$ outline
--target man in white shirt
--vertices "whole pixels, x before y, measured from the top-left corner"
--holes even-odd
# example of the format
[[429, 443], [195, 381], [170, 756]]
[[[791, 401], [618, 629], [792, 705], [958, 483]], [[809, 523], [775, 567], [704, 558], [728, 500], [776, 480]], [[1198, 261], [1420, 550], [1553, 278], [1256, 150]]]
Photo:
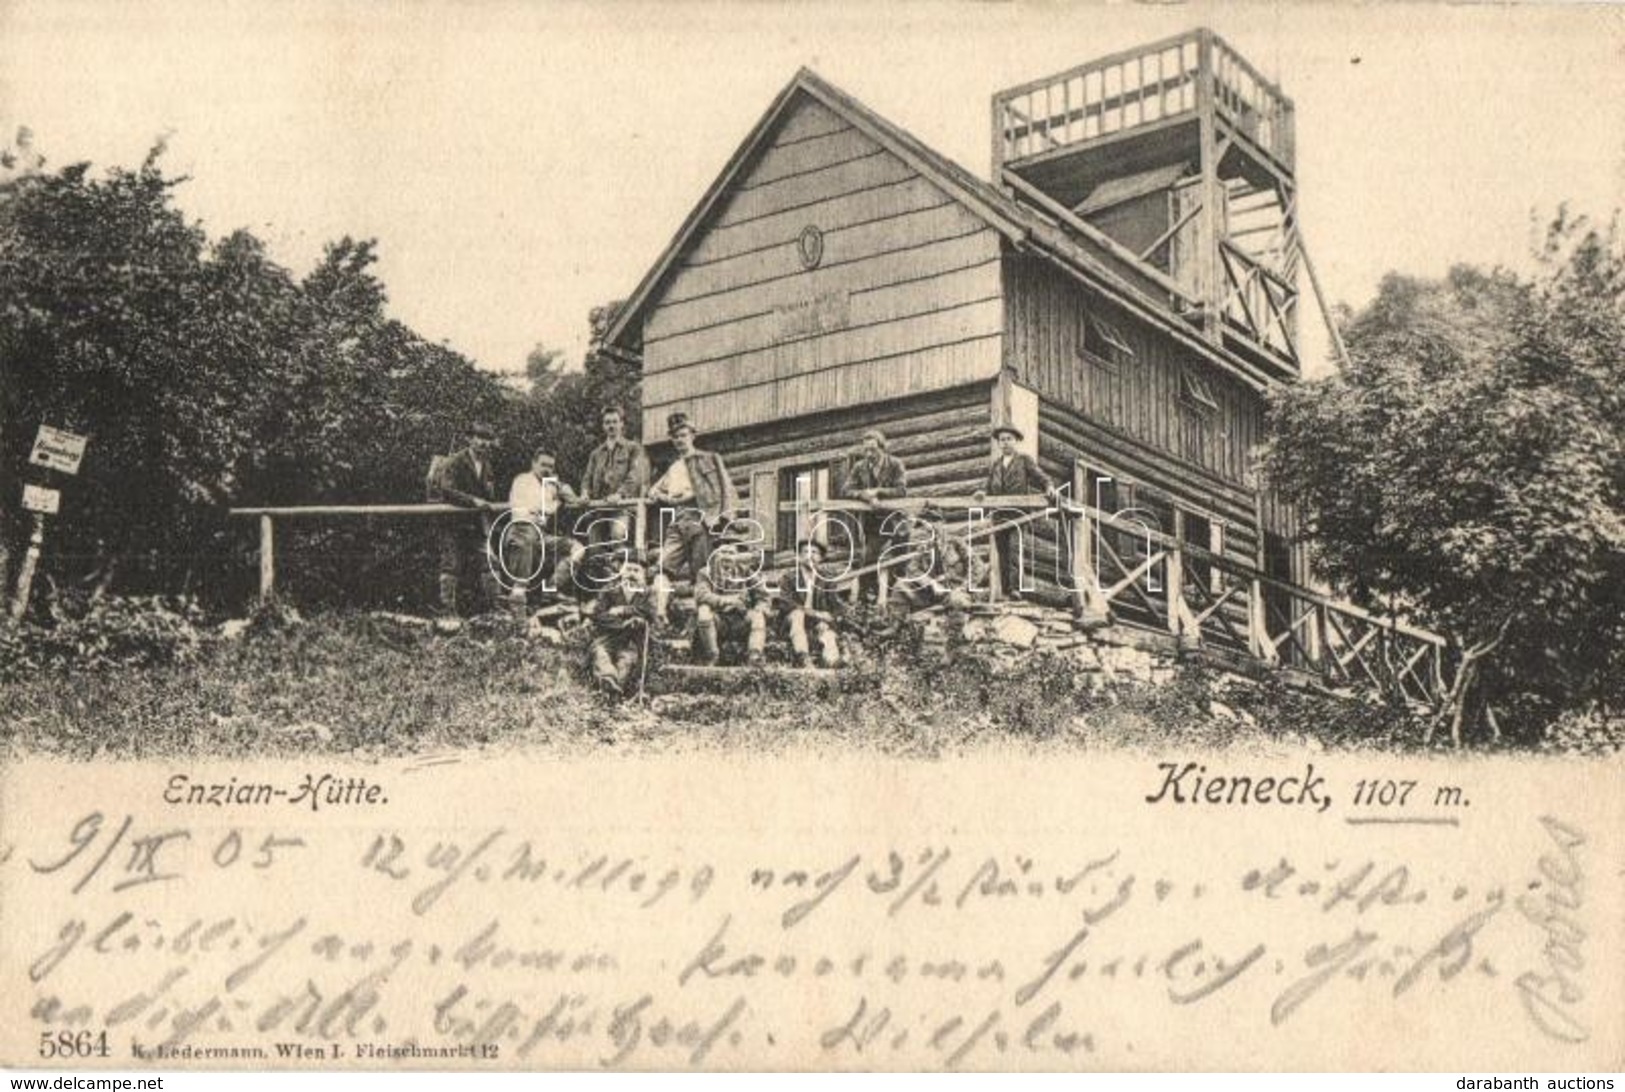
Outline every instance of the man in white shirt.
[[542, 581], [551, 560], [555, 565], [555, 581], [566, 569], [556, 567], [570, 560], [578, 546], [557, 534], [558, 512], [562, 504], [574, 504], [579, 500], [573, 489], [556, 478], [556, 462], [550, 453], [538, 450], [528, 471], [517, 475], [512, 482], [509, 498], [511, 521], [504, 536], [507, 575], [513, 582], [510, 595], [519, 603], [524, 603], [526, 590]]

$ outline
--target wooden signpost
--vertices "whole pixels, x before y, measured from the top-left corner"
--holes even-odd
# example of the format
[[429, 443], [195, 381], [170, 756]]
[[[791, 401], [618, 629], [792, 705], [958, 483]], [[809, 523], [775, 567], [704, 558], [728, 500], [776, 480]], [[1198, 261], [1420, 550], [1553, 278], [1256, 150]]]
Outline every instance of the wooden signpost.
[[76, 475], [88, 441], [86, 437], [45, 425], [41, 425], [29, 458], [30, 463], [71, 475]]
[[[58, 489], [25, 482], [23, 489], [23, 507], [32, 514], [33, 524], [29, 543], [18, 578], [15, 594], [9, 610], [9, 618], [14, 622], [20, 621], [25, 614], [42, 550], [47, 516], [59, 514], [61, 495]], [[41, 424], [28, 462], [68, 476], [77, 474], [87, 443], [87, 437]]]

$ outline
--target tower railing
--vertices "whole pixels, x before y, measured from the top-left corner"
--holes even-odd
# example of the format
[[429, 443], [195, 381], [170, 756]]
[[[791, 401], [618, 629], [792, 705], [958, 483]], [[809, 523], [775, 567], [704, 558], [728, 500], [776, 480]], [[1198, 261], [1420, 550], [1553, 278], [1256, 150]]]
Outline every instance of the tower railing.
[[1210, 30], [1195, 31], [1090, 61], [1069, 70], [1000, 92], [993, 98], [995, 175], [998, 167], [1064, 148], [1076, 147], [1189, 114], [1193, 118], [1203, 103], [1202, 86], [1211, 86], [1213, 110], [1256, 146], [1289, 170], [1293, 161], [1293, 105], [1280, 89]]

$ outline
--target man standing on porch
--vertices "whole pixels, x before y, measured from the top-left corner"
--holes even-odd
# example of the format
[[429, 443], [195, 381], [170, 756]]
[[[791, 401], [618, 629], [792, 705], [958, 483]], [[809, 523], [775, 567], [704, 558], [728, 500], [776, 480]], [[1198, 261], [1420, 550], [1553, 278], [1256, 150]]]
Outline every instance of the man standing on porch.
[[662, 537], [657, 572], [653, 582], [657, 620], [666, 623], [671, 579], [680, 576], [695, 582], [709, 561], [712, 548], [711, 534], [737, 509], [737, 495], [724, 462], [718, 454], [694, 447], [696, 432], [685, 413], [677, 412], [668, 415], [668, 433], [676, 450], [676, 458], [649, 492], [649, 499], [667, 510], [661, 512]]
[[[1016, 445], [1023, 440], [1023, 433], [1013, 424], [1004, 423], [994, 428], [992, 435], [998, 446], [998, 453], [993, 457], [984, 484], [974, 495], [978, 501], [985, 495], [1011, 495], [1025, 493], [1032, 489], [1043, 492], [1051, 502], [1058, 496], [1055, 484], [1031, 456], [1017, 450]], [[999, 559], [1001, 593], [1008, 598], [1021, 598], [1022, 543], [1031, 539], [1031, 532], [1025, 528], [1012, 528], [996, 533], [994, 540]]]
[[[889, 453], [886, 436], [879, 429], [869, 429], [863, 433], [861, 450], [850, 456], [841, 491], [843, 497], [865, 501], [873, 507], [884, 501], [907, 496], [906, 469], [900, 459]], [[886, 541], [906, 541], [906, 533], [884, 537], [887, 520], [892, 519], [894, 530], [905, 525], [906, 521], [883, 509], [861, 512], [859, 522], [863, 550], [861, 564], [865, 568], [879, 560]], [[861, 578], [860, 587], [878, 587], [878, 573]]]
[[[635, 500], [642, 497], [647, 488], [650, 471], [647, 456], [641, 444], [625, 436], [625, 412], [617, 405], [610, 405], [601, 412], [601, 423], [605, 439], [589, 454], [580, 494], [588, 502]], [[631, 524], [627, 510], [623, 508], [590, 509], [583, 517], [589, 545], [629, 542]]]

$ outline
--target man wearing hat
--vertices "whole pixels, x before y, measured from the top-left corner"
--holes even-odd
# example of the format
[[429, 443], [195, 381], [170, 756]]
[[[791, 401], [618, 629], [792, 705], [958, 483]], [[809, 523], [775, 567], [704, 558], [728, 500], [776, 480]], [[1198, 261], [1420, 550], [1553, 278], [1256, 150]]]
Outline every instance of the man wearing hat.
[[[849, 456], [840, 492], [842, 497], [864, 501], [873, 506], [881, 501], [902, 498], [907, 494], [906, 470], [901, 460], [889, 453], [886, 436], [877, 428], [863, 432], [861, 449]], [[860, 512], [858, 521], [863, 543], [862, 566], [867, 567], [877, 562], [887, 541], [885, 534], [889, 523], [894, 532], [904, 523], [892, 513], [877, 511]], [[878, 586], [878, 573], [862, 578], [862, 586], [874, 587]], [[894, 535], [892, 540], [902, 542], [902, 536]]]
[[808, 630], [809, 623], [819, 648], [818, 660], [822, 667], [833, 668], [839, 666], [840, 656], [835, 627], [848, 606], [838, 591], [838, 579], [824, 569], [825, 546], [814, 538], [808, 537], [798, 543], [796, 568], [780, 578], [775, 599], [787, 620], [791, 649], [798, 667], [811, 667], [812, 653]]
[[665, 624], [671, 579], [679, 577], [696, 580], [706, 567], [712, 551], [711, 531], [732, 515], [737, 506], [737, 496], [725, 464], [718, 454], [695, 448], [696, 431], [685, 413], [675, 412], [668, 416], [668, 432], [676, 451], [675, 459], [649, 492], [649, 499], [665, 509], [658, 515], [664, 529], [654, 583], [657, 618]]
[[613, 584], [598, 595], [592, 606], [589, 616], [593, 637], [590, 649], [590, 664], [595, 684], [606, 694], [617, 697], [625, 696], [632, 689], [632, 681], [643, 668], [648, 651], [649, 636], [648, 627], [654, 611], [643, 564], [629, 553], [621, 562]]
[[[1056, 495], [1056, 488], [1052, 480], [1031, 456], [1017, 450], [1016, 445], [1024, 439], [1022, 432], [1014, 424], [1004, 423], [995, 427], [992, 434], [998, 449], [992, 460], [984, 483], [974, 496], [979, 500], [985, 495], [1012, 495], [1041, 490], [1052, 502]], [[999, 557], [1001, 590], [1007, 598], [1020, 598], [1022, 560], [1021, 549], [1024, 528], [1012, 528], [997, 533], [994, 538]], [[1030, 540], [1030, 531], [1024, 536]]]
[[495, 495], [491, 456], [495, 441], [493, 429], [481, 421], [472, 425], [467, 446], [446, 458], [439, 469], [436, 493], [445, 502], [482, 511], [479, 521], [460, 518], [443, 520], [439, 532], [439, 595], [442, 614], [453, 618], [457, 613], [458, 584], [466, 567], [476, 559], [479, 563], [477, 578], [488, 606], [495, 603], [497, 589], [496, 582], [485, 561]]
[[562, 590], [560, 580], [568, 578], [569, 562], [580, 546], [558, 533], [560, 505], [577, 503], [578, 497], [568, 484], [556, 479], [556, 459], [547, 451], [536, 451], [530, 470], [515, 476], [510, 489], [509, 504], [512, 521], [506, 534], [505, 567], [513, 583], [511, 596], [523, 605], [527, 588], [542, 581], [545, 566], [553, 564], [553, 588]]

